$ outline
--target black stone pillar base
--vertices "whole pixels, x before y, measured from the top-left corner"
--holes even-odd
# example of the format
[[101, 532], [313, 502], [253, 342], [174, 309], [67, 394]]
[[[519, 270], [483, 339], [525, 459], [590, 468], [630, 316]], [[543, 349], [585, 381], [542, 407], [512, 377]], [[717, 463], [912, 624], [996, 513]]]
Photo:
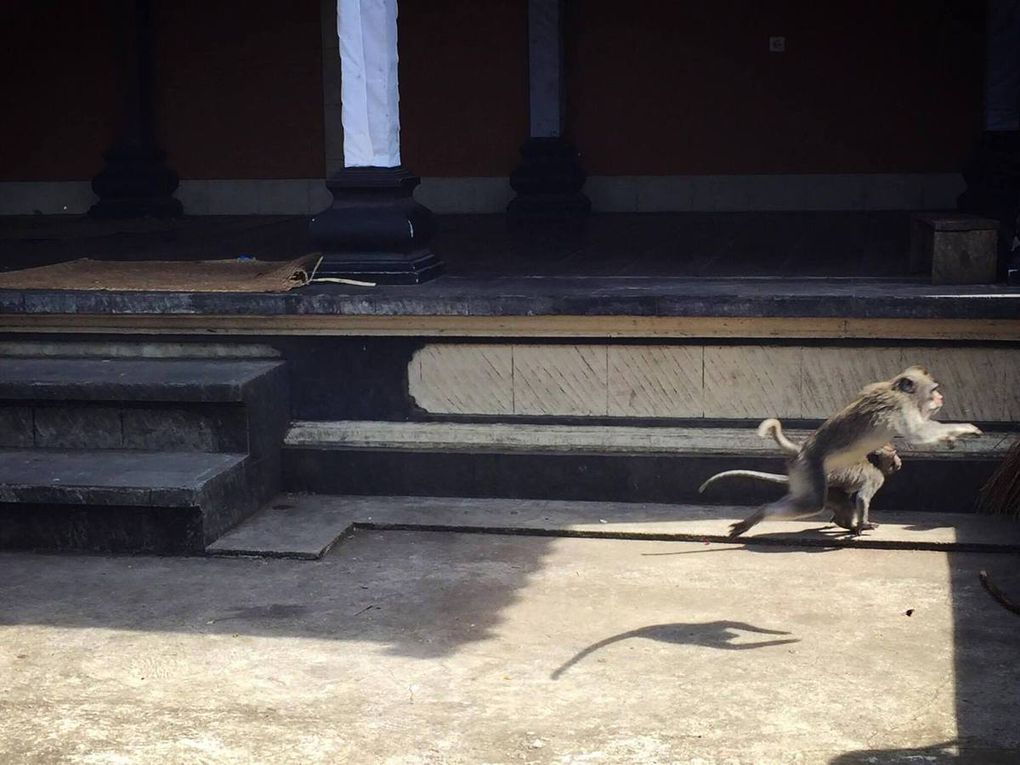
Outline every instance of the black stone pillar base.
[[106, 166], [92, 181], [92, 188], [101, 199], [89, 209], [89, 215], [94, 218], [111, 219], [145, 217], [168, 218], [182, 216], [183, 210], [181, 202], [172, 196], [179, 183], [177, 175], [164, 164], [165, 156], [159, 149], [131, 143], [122, 143], [116, 145], [105, 154]]
[[510, 175], [510, 185], [518, 195], [509, 203], [508, 213], [511, 218], [564, 218], [588, 215], [591, 209], [591, 202], [582, 192], [587, 175], [580, 165], [578, 154], [574, 146], [562, 138], [556, 137], [539, 138], [531, 137], [520, 148], [522, 159], [521, 163]]
[[510, 175], [510, 184], [517, 194], [507, 207], [507, 220], [512, 255], [517, 258], [547, 262], [568, 261], [584, 252], [591, 202], [582, 192], [587, 175], [580, 165], [575, 147], [561, 138], [532, 138], [528, 139], [521, 147], [522, 162]]
[[354, 167], [345, 169], [328, 179], [326, 184], [335, 199], [330, 207], [312, 219], [309, 229], [310, 238], [324, 255], [315, 276], [353, 279], [392, 284], [419, 284], [436, 277], [443, 271], [443, 264], [428, 246], [434, 232], [432, 212], [414, 200], [412, 192], [421, 180], [403, 167]]
[[999, 260], [998, 277], [1012, 284], [1020, 284], [1020, 250], [1013, 247], [1020, 218], [1020, 131], [987, 131], [982, 134], [980, 142], [963, 174], [968, 187], [956, 201], [959, 211], [996, 219], [999, 223]]

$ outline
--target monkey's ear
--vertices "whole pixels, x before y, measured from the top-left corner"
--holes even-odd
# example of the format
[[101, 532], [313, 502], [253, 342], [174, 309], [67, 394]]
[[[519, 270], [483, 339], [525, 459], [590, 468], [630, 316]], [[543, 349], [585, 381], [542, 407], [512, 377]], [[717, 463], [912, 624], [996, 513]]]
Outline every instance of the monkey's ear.
[[916, 392], [916, 383], [909, 377], [901, 377], [893, 382], [893, 388], [898, 391], [908, 394], [912, 394]]

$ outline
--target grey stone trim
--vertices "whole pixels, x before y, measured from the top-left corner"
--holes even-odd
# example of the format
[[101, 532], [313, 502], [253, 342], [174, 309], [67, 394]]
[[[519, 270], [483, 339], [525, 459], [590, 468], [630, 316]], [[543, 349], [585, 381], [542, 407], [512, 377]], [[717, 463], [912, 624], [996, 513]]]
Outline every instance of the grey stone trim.
[[[963, 177], [956, 173], [911, 174], [708, 175], [702, 176], [590, 176], [584, 190], [596, 212], [859, 210], [935, 210], [955, 208], [956, 196], [964, 190]], [[322, 179], [184, 179], [176, 193], [189, 215], [290, 214], [316, 214], [327, 207], [331, 199]], [[424, 177], [415, 198], [437, 213], [501, 213], [514, 195], [506, 177]], [[96, 199], [86, 181], [62, 181], [58, 182], [0, 182], [0, 215], [83, 214]], [[327, 168], [339, 163], [339, 156], [327, 157]]]

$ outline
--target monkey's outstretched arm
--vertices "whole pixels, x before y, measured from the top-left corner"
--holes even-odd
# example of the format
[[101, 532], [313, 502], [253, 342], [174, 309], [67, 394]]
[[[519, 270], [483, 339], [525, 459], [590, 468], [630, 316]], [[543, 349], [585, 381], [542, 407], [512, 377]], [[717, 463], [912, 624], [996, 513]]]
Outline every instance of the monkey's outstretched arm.
[[974, 425], [969, 423], [943, 423], [922, 417], [918, 412], [908, 411], [902, 414], [895, 428], [898, 434], [912, 444], [932, 444], [940, 442], [952, 444], [960, 437], [981, 435], [982, 431]]

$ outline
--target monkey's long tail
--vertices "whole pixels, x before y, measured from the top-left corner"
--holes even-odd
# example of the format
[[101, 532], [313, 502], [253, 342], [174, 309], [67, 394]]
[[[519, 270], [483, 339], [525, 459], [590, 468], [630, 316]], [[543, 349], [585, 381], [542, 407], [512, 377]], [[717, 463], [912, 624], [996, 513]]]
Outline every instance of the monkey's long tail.
[[712, 476], [703, 483], [698, 489], [699, 493], [703, 493], [710, 485], [722, 479], [735, 477], [750, 478], [764, 481], [775, 484], [784, 485], [788, 485], [788, 479], [786, 475], [749, 470], [731, 470], [721, 472]]
[[790, 441], [785, 435], [781, 422], [777, 419], [771, 418], [762, 421], [757, 428], [757, 434], [763, 438], [771, 438], [780, 446], [782, 450], [791, 455], [799, 454], [800, 446]]
[[979, 580], [986, 591], [1004, 608], [1017, 615], [1020, 615], [1020, 606], [1013, 602], [991, 582], [986, 571], [982, 570], [979, 573]]

